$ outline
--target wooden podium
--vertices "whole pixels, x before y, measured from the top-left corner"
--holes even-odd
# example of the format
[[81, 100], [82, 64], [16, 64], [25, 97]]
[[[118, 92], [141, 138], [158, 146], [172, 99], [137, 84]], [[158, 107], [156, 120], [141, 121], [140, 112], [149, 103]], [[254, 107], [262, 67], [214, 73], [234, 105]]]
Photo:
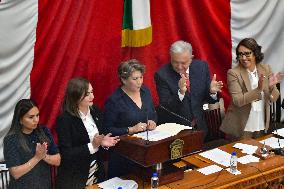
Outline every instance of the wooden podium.
[[184, 175], [183, 170], [182, 170], [170, 164], [165, 163], [172, 159], [171, 158], [170, 146], [176, 139], [180, 139], [184, 142], [182, 151], [182, 155], [185, 156], [193, 152], [197, 151], [201, 149], [203, 144], [203, 131], [191, 130], [183, 130], [175, 136], [171, 137], [158, 141], [153, 142], [144, 140], [140, 138], [135, 137], [126, 135], [120, 137], [120, 142], [115, 146], [114, 150], [121, 155], [134, 162], [138, 165], [133, 172], [142, 177], [143, 180], [149, 180], [153, 171], [154, 171], [153, 166], [158, 164], [164, 163], [162, 169], [158, 171], [159, 176], [160, 184], [164, 184], [178, 180], [183, 179]]

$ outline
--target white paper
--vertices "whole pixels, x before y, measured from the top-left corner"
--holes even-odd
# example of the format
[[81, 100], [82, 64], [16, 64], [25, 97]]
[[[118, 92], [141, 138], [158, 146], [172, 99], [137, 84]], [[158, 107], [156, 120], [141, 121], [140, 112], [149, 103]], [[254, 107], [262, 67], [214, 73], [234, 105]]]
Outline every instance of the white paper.
[[212, 161], [218, 164], [222, 165], [226, 167], [229, 167], [230, 166], [230, 162], [231, 154], [228, 153], [217, 148], [214, 149], [200, 153], [199, 155], [201, 155], [201, 156], [211, 160]]
[[[148, 131], [148, 140], [151, 141], [158, 141], [166, 138], [171, 137], [171, 135], [167, 133], [155, 130], [151, 130], [153, 131]], [[135, 134], [133, 135], [136, 137], [143, 138], [141, 139], [147, 140], [147, 132], [145, 132], [147, 131]]]
[[217, 165], [209, 165], [209, 166], [196, 170], [205, 175], [207, 175], [212, 174], [218, 172], [222, 170], [222, 168]]
[[233, 147], [242, 150], [243, 153], [250, 154], [254, 154], [258, 148], [258, 146], [251, 145], [247, 144], [240, 143], [236, 143]]
[[274, 131], [273, 130], [273, 134], [274, 134], [284, 137], [284, 128], [280, 129], [278, 129]]
[[253, 162], [259, 162], [259, 158], [252, 155], [245, 155], [245, 156], [238, 158], [238, 162], [239, 162], [243, 164], [247, 164]]
[[[284, 146], [284, 139], [279, 139], [275, 137], [271, 137], [266, 139], [261, 141], [259, 142], [262, 143], [263, 145], [265, 140], [265, 145], [270, 146], [272, 148], [280, 148], [278, 147], [283, 148]], [[280, 143], [280, 147], [279, 145]]]
[[[173, 136], [177, 135], [180, 131], [187, 129], [192, 129], [192, 127], [182, 125], [174, 123], [164, 123], [166, 124], [162, 124], [156, 127], [156, 129], [151, 131], [148, 131], [148, 140], [151, 141], [157, 141]], [[146, 131], [133, 135], [136, 137], [143, 138], [141, 139], [147, 140], [147, 131]]]
[[138, 188], [138, 184], [135, 181], [131, 180], [124, 180], [117, 177], [114, 177], [114, 178], [107, 180], [98, 184], [99, 187], [103, 189], [117, 189], [118, 187], [122, 187], [124, 189], [136, 189]]
[[180, 131], [188, 129], [192, 129], [192, 127], [182, 125], [174, 123], [164, 123], [166, 124], [162, 124], [158, 126], [157, 126], [155, 130], [158, 131], [164, 132], [170, 134], [172, 136], [173, 136], [177, 135]]

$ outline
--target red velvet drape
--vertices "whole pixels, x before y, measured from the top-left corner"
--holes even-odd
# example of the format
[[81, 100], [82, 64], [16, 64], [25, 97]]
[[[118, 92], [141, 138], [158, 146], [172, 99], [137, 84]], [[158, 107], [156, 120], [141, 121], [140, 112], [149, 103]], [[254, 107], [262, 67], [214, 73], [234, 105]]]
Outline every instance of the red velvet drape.
[[[135, 58], [146, 64], [146, 73], [143, 82], [150, 88], [156, 104], [158, 101], [153, 76], [156, 70], [169, 61], [169, 55], [168, 50], [171, 43], [180, 39], [191, 42], [193, 46], [193, 53], [196, 58], [208, 61], [212, 74], [217, 73], [217, 79], [226, 82], [226, 72], [231, 66], [231, 45], [230, 22], [230, 0], [204, 0], [200, 1], [192, 0], [151, 0], [151, 14], [153, 29], [153, 43], [143, 48], [120, 48], [123, 5], [123, 0], [82, 0], [56, 1], [40, 0], [39, 5], [39, 17], [37, 31], [37, 39], [35, 49], [35, 58], [31, 78], [32, 97], [39, 103], [41, 114], [41, 122], [52, 128], [60, 109], [60, 105], [64, 95], [66, 85], [69, 79], [75, 76], [82, 76], [88, 78], [94, 87], [95, 103], [102, 107], [106, 99], [119, 85], [117, 74], [117, 67], [121, 61], [131, 58]], [[227, 103], [228, 95], [226, 87], [222, 94]]]

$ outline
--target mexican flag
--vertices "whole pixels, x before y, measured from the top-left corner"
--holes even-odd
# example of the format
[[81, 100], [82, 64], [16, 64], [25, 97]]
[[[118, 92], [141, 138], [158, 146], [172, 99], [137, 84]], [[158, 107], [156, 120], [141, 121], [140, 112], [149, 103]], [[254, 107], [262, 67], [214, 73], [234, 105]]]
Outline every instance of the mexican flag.
[[150, 44], [152, 41], [152, 30], [150, 14], [150, 0], [124, 0], [124, 11], [122, 29], [122, 33], [121, 46], [124, 47], [128, 46], [129, 47], [141, 47]]

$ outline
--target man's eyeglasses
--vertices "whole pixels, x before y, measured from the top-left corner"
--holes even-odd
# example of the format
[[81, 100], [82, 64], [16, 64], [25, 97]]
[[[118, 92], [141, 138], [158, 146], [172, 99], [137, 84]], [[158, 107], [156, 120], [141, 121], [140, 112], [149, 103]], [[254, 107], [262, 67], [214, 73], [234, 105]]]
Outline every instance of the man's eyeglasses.
[[248, 51], [250, 52], [238, 52], [237, 54], [238, 58], [244, 57], [243, 56], [244, 54], [247, 58], [250, 57], [251, 53], [252, 55], [252, 51]]

